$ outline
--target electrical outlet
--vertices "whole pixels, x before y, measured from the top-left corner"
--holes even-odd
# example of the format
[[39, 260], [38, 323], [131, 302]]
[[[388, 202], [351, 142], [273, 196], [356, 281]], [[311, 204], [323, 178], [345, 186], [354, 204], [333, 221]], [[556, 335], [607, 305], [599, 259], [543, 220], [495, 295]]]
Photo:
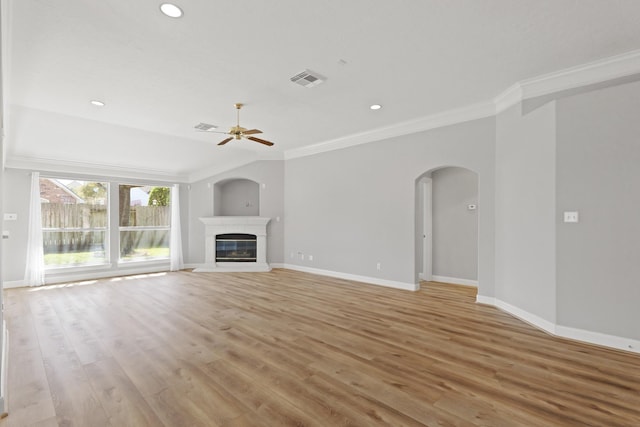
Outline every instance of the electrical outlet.
[[377, 270], [381, 270], [381, 264], [379, 261], [376, 266]]
[[579, 216], [578, 212], [566, 212], [565, 210], [564, 215], [564, 222], [567, 223], [578, 223], [579, 221]]
[[308, 259], [309, 261], [313, 261], [313, 256], [312, 255], [308, 255]]

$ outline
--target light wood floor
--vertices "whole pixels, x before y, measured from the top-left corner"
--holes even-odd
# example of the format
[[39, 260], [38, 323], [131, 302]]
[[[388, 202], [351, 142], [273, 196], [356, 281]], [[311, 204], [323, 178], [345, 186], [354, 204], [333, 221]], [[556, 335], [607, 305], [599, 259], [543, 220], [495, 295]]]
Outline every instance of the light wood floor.
[[8, 387], [9, 417], [0, 422], [0, 427], [19, 426], [357, 426], [483, 425], [488, 426], [640, 426], [640, 356], [553, 338], [492, 307], [475, 304], [474, 288], [423, 282], [423, 290], [413, 293], [283, 270], [268, 273], [216, 274], [181, 272], [5, 292], [6, 319], [10, 333]]

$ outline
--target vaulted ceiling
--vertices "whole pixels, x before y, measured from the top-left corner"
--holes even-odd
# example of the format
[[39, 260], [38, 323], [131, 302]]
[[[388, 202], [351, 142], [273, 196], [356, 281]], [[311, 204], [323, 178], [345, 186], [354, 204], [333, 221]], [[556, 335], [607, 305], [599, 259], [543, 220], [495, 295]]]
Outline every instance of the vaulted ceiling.
[[[151, 177], [188, 180], [260, 158], [281, 158], [297, 150], [366, 133], [445, 112], [489, 102], [516, 82], [640, 49], [640, 0], [395, 0], [328, 0], [317, 2], [245, 0], [225, 1], [199, 0], [174, 0], [185, 13], [181, 18], [168, 18], [159, 11], [161, 0], [3, 0], [3, 83], [7, 135], [5, 153], [6, 166], [31, 167], [47, 165], [79, 171], [133, 172]], [[240, 125], [263, 130], [261, 137], [277, 143], [273, 148], [243, 140], [216, 146], [225, 135], [197, 132], [193, 127], [201, 122], [217, 125], [222, 132], [235, 124], [234, 102], [244, 102]], [[309, 89], [291, 82], [289, 78], [308, 68], [327, 78], [325, 82]], [[106, 102], [103, 108], [89, 104], [94, 98]], [[369, 110], [371, 104], [382, 104], [380, 111]]]

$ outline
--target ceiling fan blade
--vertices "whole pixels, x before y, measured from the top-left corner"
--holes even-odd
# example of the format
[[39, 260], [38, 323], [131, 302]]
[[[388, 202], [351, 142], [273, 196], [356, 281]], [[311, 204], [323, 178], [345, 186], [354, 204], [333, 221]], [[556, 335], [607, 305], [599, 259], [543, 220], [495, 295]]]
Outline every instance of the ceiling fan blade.
[[249, 135], [262, 133], [262, 131], [257, 129], [250, 129], [252, 130], [242, 131], [243, 135]]
[[232, 140], [233, 138], [234, 137], [230, 137], [225, 139], [224, 140], [217, 144], [218, 145], [220, 146], [225, 144]]
[[255, 137], [248, 136], [247, 139], [263, 144], [268, 146], [272, 146], [275, 144], [271, 142], [266, 140]]

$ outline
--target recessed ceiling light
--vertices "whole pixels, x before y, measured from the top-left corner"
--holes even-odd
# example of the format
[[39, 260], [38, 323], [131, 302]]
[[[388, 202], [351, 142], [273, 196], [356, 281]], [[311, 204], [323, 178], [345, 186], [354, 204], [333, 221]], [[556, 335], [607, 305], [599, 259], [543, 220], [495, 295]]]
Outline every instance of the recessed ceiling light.
[[183, 11], [177, 6], [173, 4], [169, 3], [164, 3], [160, 5], [160, 9], [162, 13], [169, 17], [174, 18], [178, 18], [182, 16], [183, 15]]
[[106, 106], [105, 105], [105, 103], [103, 101], [97, 100], [91, 100], [90, 103], [95, 106], [100, 107]]
[[369, 107], [372, 110], [378, 110], [382, 108], [382, 106], [378, 104], [374, 104]]

